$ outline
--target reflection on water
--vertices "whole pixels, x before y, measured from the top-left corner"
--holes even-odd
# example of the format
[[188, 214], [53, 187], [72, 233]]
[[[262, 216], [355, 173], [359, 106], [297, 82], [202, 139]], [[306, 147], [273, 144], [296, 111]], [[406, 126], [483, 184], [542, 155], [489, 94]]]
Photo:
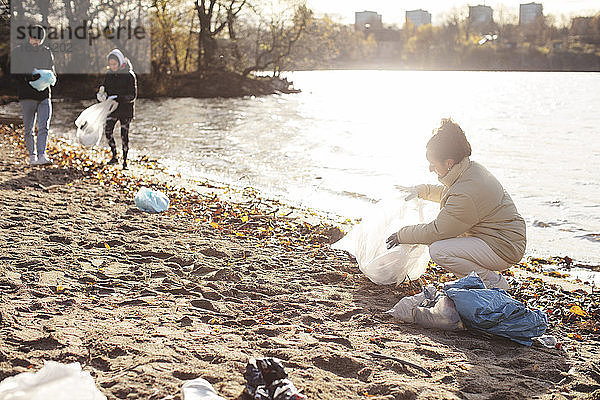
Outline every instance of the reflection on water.
[[[158, 157], [172, 169], [191, 177], [208, 177], [242, 186], [251, 185], [305, 206], [331, 211], [350, 217], [362, 216], [371, 202], [392, 195], [394, 184], [436, 183], [435, 175], [429, 173], [424, 154], [425, 144], [442, 117], [450, 116], [462, 125], [473, 148], [473, 159], [482, 163], [497, 176], [512, 196], [528, 224], [528, 253], [540, 256], [568, 255], [580, 261], [600, 263], [600, 242], [591, 239], [600, 233], [600, 182], [595, 174], [600, 170], [600, 138], [596, 129], [600, 124], [600, 91], [589, 89], [600, 87], [600, 75], [591, 73], [424, 72], [402, 71], [316, 71], [294, 73], [289, 77], [303, 92], [299, 94], [237, 99], [184, 99], [139, 100], [130, 138], [134, 153]], [[55, 103], [54, 133], [73, 131], [72, 121], [87, 103]]]

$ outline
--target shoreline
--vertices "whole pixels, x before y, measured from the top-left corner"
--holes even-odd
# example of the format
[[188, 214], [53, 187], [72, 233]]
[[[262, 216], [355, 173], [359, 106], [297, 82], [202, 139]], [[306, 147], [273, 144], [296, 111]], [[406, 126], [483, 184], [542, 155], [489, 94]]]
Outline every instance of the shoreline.
[[[569, 265], [563, 265], [559, 272], [568, 274], [573, 268], [582, 268], [582, 273], [577, 273], [573, 269], [573, 275], [580, 276], [583, 280], [596, 279], [596, 286], [600, 285], [600, 264], [596, 257], [588, 256], [594, 252], [575, 251], [580, 249], [575, 242], [569, 247], [570, 251], [560, 251], [560, 247], [552, 246], [540, 247], [538, 243], [533, 242], [533, 250], [526, 249], [524, 259], [548, 259], [545, 265], [552, 269], [552, 259], [569, 258], [573, 260]], [[319, 219], [324, 220], [341, 228], [345, 231], [362, 218], [355, 213], [339, 213], [331, 207], [316, 208], [302, 202], [302, 200], [286, 198], [281, 192], [271, 191], [267, 188], [252, 187], [253, 190], [260, 192], [262, 198], [268, 198], [293, 211], [295, 216], [307, 216], [312, 213], [307, 222], [318, 223]], [[246, 185], [211, 175], [210, 179], [203, 176], [196, 180], [193, 176], [179, 177], [181, 181], [178, 185], [184, 188], [202, 190], [202, 181], [209, 185], [218, 186], [229, 192], [243, 192]], [[20, 123], [21, 117], [16, 114], [14, 105], [12, 106], [14, 115], [2, 114], [0, 109], [0, 123]], [[67, 138], [73, 136], [61, 132], [58, 139]], [[148, 156], [157, 161], [160, 157]], [[369, 201], [375, 203], [376, 199], [368, 198]], [[584, 271], [594, 272], [588, 276]], [[535, 227], [535, 223], [527, 228], [529, 229]], [[165, 171], [168, 167], [162, 167]], [[174, 170], [173, 174], [178, 173]]]
[[[295, 385], [312, 399], [475, 398], [586, 398], [600, 394], [595, 366], [599, 359], [595, 349], [600, 329], [599, 293], [584, 285], [568, 283], [559, 276], [540, 274], [539, 259], [511, 268], [511, 293], [520, 300], [547, 310], [550, 319], [549, 332], [562, 342], [563, 350], [520, 346], [509, 341], [471, 331], [446, 332], [400, 323], [382, 314], [404, 296], [414, 294], [417, 289], [409, 286], [377, 286], [368, 281], [348, 256], [327, 246], [342, 235], [338, 228], [326, 222], [312, 225], [299, 217], [303, 210], [289, 211], [282, 202], [262, 198], [252, 187], [240, 194], [207, 180], [199, 193], [181, 187], [151, 159], [132, 160], [129, 172], [100, 164], [107, 154], [103, 149], [86, 150], [54, 140], [49, 153], [56, 163], [48, 167], [28, 167], [19, 130], [0, 125], [0, 199], [2, 206], [0, 253], [1, 321], [0, 378], [40, 368], [44, 360], [81, 363], [108, 399], [179, 399], [183, 381], [203, 376], [225, 399], [244, 398], [242, 372], [249, 357], [272, 356], [280, 358]], [[163, 214], [143, 214], [132, 203], [137, 187], [144, 185], [169, 193], [171, 208]], [[431, 370], [431, 379], [392, 360], [382, 361], [368, 357], [373, 350], [401, 358]], [[452, 277], [433, 265], [422, 279], [426, 282], [448, 281]], [[569, 311], [575, 303], [588, 312], [587, 318]]]
[[[239, 98], [247, 96], [262, 96], [281, 93], [287, 94], [301, 92], [293, 87], [293, 83], [283, 78], [268, 76], [243, 76], [236, 73], [220, 70], [209, 70], [200, 72], [167, 74], [138, 74], [137, 79], [139, 91], [138, 98], [147, 98], [151, 99], [184, 97], [203, 98]], [[59, 74], [56, 85], [52, 89], [52, 98], [56, 100], [80, 100], [93, 99], [99, 87], [104, 80], [104, 74]], [[0, 76], [0, 105], [17, 100], [15, 84], [10, 76]]]

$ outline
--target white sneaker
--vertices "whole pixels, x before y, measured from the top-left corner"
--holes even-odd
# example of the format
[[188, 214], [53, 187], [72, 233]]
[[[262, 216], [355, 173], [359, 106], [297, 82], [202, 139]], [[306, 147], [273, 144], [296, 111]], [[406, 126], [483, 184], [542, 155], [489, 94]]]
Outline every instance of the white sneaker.
[[42, 155], [38, 156], [36, 164], [39, 165], [43, 165], [52, 164], [52, 160], [48, 158], [47, 158], [46, 154], [40, 154]]
[[34, 154], [29, 156], [29, 160], [31, 165], [36, 165], [38, 161], [37, 157], [38, 156]]

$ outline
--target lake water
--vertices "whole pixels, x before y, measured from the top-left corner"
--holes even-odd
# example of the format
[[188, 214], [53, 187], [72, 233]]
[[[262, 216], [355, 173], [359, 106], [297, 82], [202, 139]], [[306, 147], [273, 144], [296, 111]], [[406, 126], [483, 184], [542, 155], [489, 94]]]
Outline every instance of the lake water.
[[[132, 125], [130, 140], [134, 155], [148, 154], [184, 176], [195, 178], [205, 177], [240, 186], [253, 186], [269, 194], [303, 206], [332, 212], [350, 218], [361, 217], [374, 201], [394, 195], [393, 184], [437, 183], [436, 176], [429, 172], [424, 153], [425, 144], [442, 117], [451, 117], [463, 127], [472, 146], [472, 158], [486, 166], [502, 183], [511, 195], [528, 226], [528, 254], [542, 257], [567, 255], [581, 262], [600, 264], [600, 79], [599, 73], [357, 71], [312, 71], [292, 73], [288, 76], [303, 93], [239, 99], [138, 99], [136, 119]], [[89, 102], [56, 103], [52, 134], [65, 134], [73, 131], [72, 121]], [[6, 109], [18, 110], [13, 103]]]

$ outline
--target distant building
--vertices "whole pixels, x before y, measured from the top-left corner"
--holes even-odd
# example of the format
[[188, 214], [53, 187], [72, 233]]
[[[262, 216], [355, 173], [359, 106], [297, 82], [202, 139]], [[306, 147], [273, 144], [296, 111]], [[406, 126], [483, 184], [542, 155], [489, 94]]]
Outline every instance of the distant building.
[[376, 12], [370, 11], [364, 11], [360, 12], [355, 12], [355, 29], [359, 31], [378, 31], [383, 28], [382, 21], [382, 16]]
[[519, 15], [519, 25], [528, 25], [536, 22], [539, 18], [543, 17], [543, 8], [542, 4], [538, 3], [531, 2], [526, 4], [520, 4]]
[[493, 10], [491, 7], [483, 5], [478, 5], [476, 6], [469, 6], [469, 22], [473, 25], [484, 25], [493, 23]]
[[570, 35], [585, 35], [589, 34], [590, 30], [590, 25], [592, 21], [593, 17], [572, 17], [571, 22]]
[[422, 25], [431, 24], [431, 13], [421, 9], [416, 10], [406, 11], [405, 16], [405, 23], [407, 24], [412, 23], [416, 29], [417, 28]]

